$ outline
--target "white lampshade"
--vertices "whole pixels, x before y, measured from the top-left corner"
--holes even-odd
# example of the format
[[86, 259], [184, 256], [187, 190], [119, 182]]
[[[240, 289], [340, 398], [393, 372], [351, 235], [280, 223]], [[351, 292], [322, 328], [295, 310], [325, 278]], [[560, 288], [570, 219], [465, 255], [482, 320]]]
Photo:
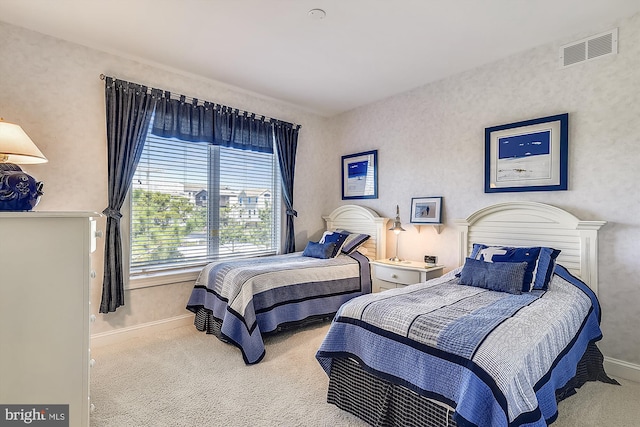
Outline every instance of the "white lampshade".
[[35, 164], [49, 162], [43, 154], [19, 125], [6, 122], [0, 119], [0, 163], [27, 164]]

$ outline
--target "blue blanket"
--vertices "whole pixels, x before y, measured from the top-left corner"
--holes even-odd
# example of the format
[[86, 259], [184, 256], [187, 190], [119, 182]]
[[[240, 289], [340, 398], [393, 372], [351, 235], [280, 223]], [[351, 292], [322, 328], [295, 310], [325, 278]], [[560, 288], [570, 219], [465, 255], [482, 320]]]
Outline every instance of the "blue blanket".
[[200, 274], [187, 304], [187, 309], [195, 313], [204, 309], [221, 323], [221, 338], [239, 347], [246, 364], [258, 363], [265, 356], [265, 351], [262, 334], [276, 330], [279, 325], [300, 321], [315, 316], [334, 314], [342, 304], [352, 298], [371, 292], [371, 283], [368, 259], [361, 254], [341, 255], [331, 259], [320, 259], [303, 256], [299, 253], [213, 263], [206, 266]]
[[557, 416], [556, 390], [564, 386], [576, 373], [577, 364], [590, 342], [601, 339], [599, 303], [590, 288], [558, 265], [547, 291], [535, 291], [517, 295], [460, 285], [454, 275], [456, 271], [426, 283], [357, 298], [343, 305], [337, 314], [316, 356], [326, 373], [330, 375], [333, 358], [350, 357], [357, 360], [365, 370], [394, 383], [402, 385], [421, 395], [444, 402], [455, 409], [454, 420], [461, 426], [545, 426]]

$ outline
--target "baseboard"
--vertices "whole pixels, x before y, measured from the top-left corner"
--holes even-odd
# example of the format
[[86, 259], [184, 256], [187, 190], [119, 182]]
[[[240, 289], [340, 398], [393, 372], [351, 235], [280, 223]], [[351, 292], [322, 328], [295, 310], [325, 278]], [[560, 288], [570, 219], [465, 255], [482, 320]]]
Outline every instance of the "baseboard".
[[194, 318], [194, 314], [186, 314], [162, 320], [140, 324], [128, 327], [121, 328], [111, 331], [99, 333], [91, 335], [91, 347], [95, 348], [101, 346], [114, 344], [139, 337], [161, 332], [183, 326], [193, 325]]
[[633, 381], [640, 383], [640, 365], [634, 364], [627, 362], [608, 357], [604, 357], [604, 364], [605, 370], [608, 375], [612, 377], [618, 377]]

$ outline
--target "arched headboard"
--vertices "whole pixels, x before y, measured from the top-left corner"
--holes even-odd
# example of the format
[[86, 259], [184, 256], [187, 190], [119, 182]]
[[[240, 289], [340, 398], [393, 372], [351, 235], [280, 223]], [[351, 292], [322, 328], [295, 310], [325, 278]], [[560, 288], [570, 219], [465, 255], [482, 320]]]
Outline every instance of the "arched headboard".
[[363, 246], [367, 251], [367, 256], [372, 259], [384, 259], [386, 256], [386, 226], [388, 218], [381, 217], [372, 209], [356, 205], [344, 205], [337, 208], [331, 213], [322, 217], [326, 222], [326, 230], [331, 231], [338, 229], [342, 229], [357, 233], [367, 234], [371, 236]]
[[598, 287], [598, 231], [607, 221], [582, 221], [570, 213], [554, 206], [541, 203], [521, 201], [495, 204], [476, 211], [467, 218], [455, 221], [458, 228], [459, 248], [459, 260], [461, 266], [470, 252], [474, 242], [489, 245], [504, 245], [520, 247], [535, 246], [544, 246], [562, 250], [556, 262], [563, 265], [573, 274], [580, 277], [597, 295]]

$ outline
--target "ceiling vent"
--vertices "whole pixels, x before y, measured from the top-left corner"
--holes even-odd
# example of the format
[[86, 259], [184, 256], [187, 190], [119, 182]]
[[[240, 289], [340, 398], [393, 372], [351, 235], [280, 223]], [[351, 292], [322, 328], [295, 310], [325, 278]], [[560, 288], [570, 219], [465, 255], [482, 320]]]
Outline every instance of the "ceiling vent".
[[618, 34], [618, 28], [615, 29], [561, 46], [560, 51], [560, 67], [565, 68], [576, 64], [614, 54], [617, 54]]

